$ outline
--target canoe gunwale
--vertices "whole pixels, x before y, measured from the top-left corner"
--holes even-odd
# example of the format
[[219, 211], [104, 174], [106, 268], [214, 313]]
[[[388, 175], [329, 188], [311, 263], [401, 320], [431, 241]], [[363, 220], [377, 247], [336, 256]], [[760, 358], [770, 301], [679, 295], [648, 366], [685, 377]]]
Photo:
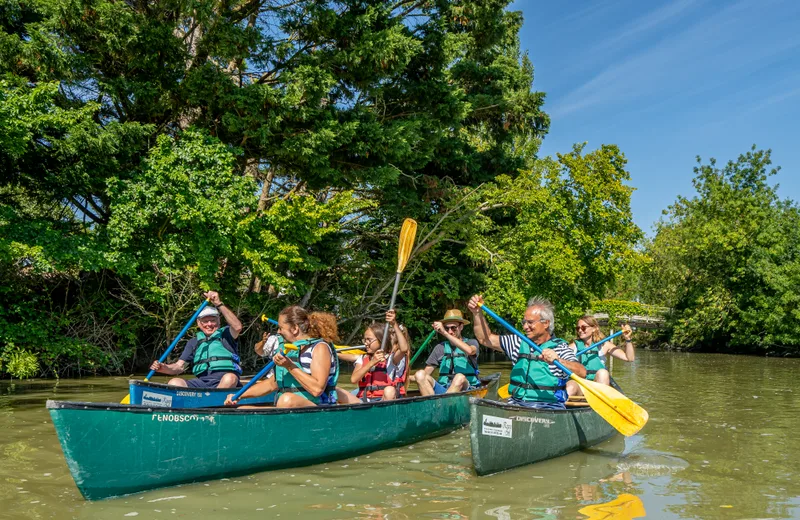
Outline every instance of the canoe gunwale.
[[470, 397], [470, 404], [474, 404], [493, 408], [497, 408], [505, 410], [514, 410], [522, 412], [540, 414], [538, 413], [559, 415], [564, 414], [589, 413], [595, 413], [590, 407], [578, 407], [562, 409], [543, 409], [533, 408], [491, 400], [483, 398], [474, 397]]
[[[481, 379], [486, 384], [475, 389], [449, 394], [401, 398], [389, 401], [378, 401], [370, 403], [363, 403], [343, 405], [317, 406], [294, 408], [282, 408], [266, 407], [262, 409], [218, 408], [187, 408], [157, 407], [146, 405], [136, 405], [113, 403], [47, 400], [46, 409], [72, 409], [110, 411], [137, 413], [160, 413], [199, 414], [212, 415], [218, 414], [231, 415], [281, 415], [295, 413], [336, 412], [357, 409], [366, 409], [385, 406], [404, 405], [426, 400], [446, 399], [473, 395], [484, 390], [490, 390], [499, 383], [500, 372], [491, 374]], [[161, 384], [146, 382], [146, 384], [162, 385]]]

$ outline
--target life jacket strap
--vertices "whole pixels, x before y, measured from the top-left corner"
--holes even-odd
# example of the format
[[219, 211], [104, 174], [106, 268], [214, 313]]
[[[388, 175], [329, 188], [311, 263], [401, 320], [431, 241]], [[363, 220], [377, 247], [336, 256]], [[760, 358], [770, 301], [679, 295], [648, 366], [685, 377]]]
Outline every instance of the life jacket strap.
[[521, 383], [511, 382], [510, 385], [511, 386], [531, 390], [542, 390], [553, 391], [562, 390], [566, 389], [566, 385], [552, 386], [535, 385], [528, 383]]

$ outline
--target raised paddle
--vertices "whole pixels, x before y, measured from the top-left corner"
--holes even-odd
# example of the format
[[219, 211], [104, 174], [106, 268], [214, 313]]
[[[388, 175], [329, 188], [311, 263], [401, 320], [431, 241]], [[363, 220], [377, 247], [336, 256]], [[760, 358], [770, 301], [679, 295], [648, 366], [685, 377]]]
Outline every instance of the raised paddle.
[[[206, 299], [199, 307], [192, 316], [164, 353], [159, 360], [159, 363], [163, 363], [169, 355], [197, 318], [202, 310], [209, 304], [210, 300]], [[130, 404], [130, 393], [122, 399], [121, 404]], [[144, 381], [149, 381], [151, 377], [155, 374], [155, 370], [151, 370], [145, 378]]]
[[[577, 358], [582, 354], [605, 343], [605, 342], [615, 338], [623, 333], [623, 331], [619, 331], [611, 335], [575, 353]], [[510, 394], [508, 390], [510, 384], [506, 384], [498, 389], [498, 396], [503, 399], [510, 397]]]
[[[404, 220], [401, 230], [398, 249], [398, 264], [395, 281], [390, 304], [389, 309], [393, 309], [398, 291], [401, 274], [405, 268], [413, 248], [417, 228], [417, 224], [415, 220], [408, 218]], [[384, 350], [389, 336], [389, 324], [388, 321], [385, 325], [381, 346], [381, 350]]]
[[[645, 410], [614, 388], [578, 377], [557, 360], [553, 363], [564, 372], [581, 387], [590, 407], [618, 431], [626, 436], [634, 435], [645, 425], [649, 417]], [[531, 348], [542, 354], [542, 349], [527, 337], [495, 313], [485, 305], [481, 303], [479, 305], [484, 312], [513, 334], [522, 340]]]
[[419, 356], [423, 352], [432, 339], [436, 334], [436, 330], [432, 330], [423, 343], [418, 349], [417, 351], [411, 359], [409, 363], [409, 367], [412, 366], [415, 361]]

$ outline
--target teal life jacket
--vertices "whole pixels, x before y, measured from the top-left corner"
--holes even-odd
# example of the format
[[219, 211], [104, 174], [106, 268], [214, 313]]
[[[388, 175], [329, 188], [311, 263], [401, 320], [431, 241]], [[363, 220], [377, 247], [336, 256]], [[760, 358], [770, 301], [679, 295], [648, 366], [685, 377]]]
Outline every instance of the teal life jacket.
[[239, 356], [234, 352], [225, 347], [221, 337], [224, 331], [228, 327], [223, 327], [216, 330], [214, 333], [207, 337], [201, 330], [196, 333], [197, 345], [194, 353], [192, 371], [194, 375], [198, 376], [204, 372], [223, 371], [233, 372], [239, 375], [242, 373]]
[[[579, 362], [584, 365], [587, 371], [586, 379], [590, 380], [594, 380], [598, 370], [605, 369], [605, 360], [599, 355], [599, 351], [602, 347], [602, 345], [580, 355]], [[584, 341], [576, 338], [575, 343], [577, 351], [579, 351], [585, 347]]]
[[479, 371], [471, 363], [468, 356], [459, 348], [453, 348], [450, 344], [448, 340], [443, 343], [444, 349], [444, 354], [439, 366], [439, 374], [438, 383], [444, 386], [448, 386], [452, 381], [456, 374], [463, 374], [466, 378], [470, 386], [479, 386], [480, 382], [478, 375]]
[[[537, 359], [538, 353], [532, 350], [525, 341], [520, 342], [518, 359], [512, 368], [509, 387], [509, 393], [514, 399], [527, 402], [540, 402], [561, 403], [566, 401], [566, 381], [556, 377], [550, 372], [549, 364], [541, 360]], [[562, 344], [564, 340], [557, 338], [552, 338], [540, 346], [542, 350]]]
[[338, 381], [339, 373], [338, 357], [334, 348], [321, 339], [317, 338], [296, 341], [292, 343], [299, 349], [284, 351], [284, 339], [280, 335], [279, 346], [284, 355], [293, 361], [305, 372], [311, 374], [310, 362], [308, 368], [304, 367], [300, 359], [305, 346], [313, 350], [318, 343], [325, 344], [331, 353], [331, 365], [334, 369], [334, 374], [329, 376], [326, 386], [321, 395], [316, 397], [306, 390], [289, 372], [285, 367], [275, 366], [275, 373], [277, 388], [275, 402], [285, 392], [297, 393], [315, 404], [336, 404], [336, 385]]

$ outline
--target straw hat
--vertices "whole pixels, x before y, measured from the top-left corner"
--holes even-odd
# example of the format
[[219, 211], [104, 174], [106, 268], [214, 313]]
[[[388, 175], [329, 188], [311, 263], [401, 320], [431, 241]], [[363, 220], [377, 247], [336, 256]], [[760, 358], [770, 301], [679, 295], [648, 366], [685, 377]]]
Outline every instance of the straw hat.
[[462, 317], [464, 316], [461, 311], [457, 309], [451, 309], [446, 311], [444, 318], [439, 321], [444, 322], [442, 323], [449, 322], [458, 322], [464, 324], [469, 324], [470, 322]]

